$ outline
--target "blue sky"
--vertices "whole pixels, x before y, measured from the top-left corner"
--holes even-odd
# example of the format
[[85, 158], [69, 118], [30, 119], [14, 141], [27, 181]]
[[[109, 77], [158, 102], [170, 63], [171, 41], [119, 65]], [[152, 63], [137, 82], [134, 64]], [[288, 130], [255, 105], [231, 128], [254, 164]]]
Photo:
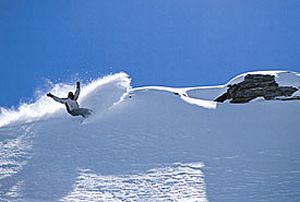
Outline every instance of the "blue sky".
[[34, 0], [0, 0], [0, 92], [0, 106], [16, 106], [22, 100], [30, 100], [33, 96], [36, 89], [44, 85], [47, 78], [53, 81], [70, 81], [75, 78], [94, 78], [113, 72], [125, 71], [132, 77], [134, 86], [149, 85], [188, 86], [211, 85], [224, 83], [237, 74], [248, 71], [274, 69], [285, 69], [293, 71], [300, 71], [300, 0], [139, 0]]

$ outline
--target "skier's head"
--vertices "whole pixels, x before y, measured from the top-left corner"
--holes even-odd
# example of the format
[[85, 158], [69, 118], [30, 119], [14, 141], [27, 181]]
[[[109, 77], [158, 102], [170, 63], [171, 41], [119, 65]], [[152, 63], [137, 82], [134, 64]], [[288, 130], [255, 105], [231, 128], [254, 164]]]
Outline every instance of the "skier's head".
[[73, 100], [74, 99], [74, 95], [73, 92], [69, 92], [68, 94], [68, 98], [69, 98]]

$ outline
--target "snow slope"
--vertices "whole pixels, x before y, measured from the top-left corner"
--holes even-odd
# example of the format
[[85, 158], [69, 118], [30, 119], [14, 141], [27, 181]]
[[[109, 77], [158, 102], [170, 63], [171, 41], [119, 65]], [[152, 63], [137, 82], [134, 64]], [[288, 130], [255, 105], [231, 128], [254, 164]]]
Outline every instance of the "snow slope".
[[[159, 86], [132, 88], [127, 74], [120, 73], [100, 78], [84, 86], [79, 102], [82, 106], [92, 108], [95, 112], [94, 116], [82, 122], [82, 118], [69, 116], [61, 105], [44, 96], [40, 97], [36, 102], [22, 105], [18, 110], [1, 109], [0, 122], [0, 201], [300, 201], [300, 174], [299, 119], [300, 109], [299, 101], [265, 101], [258, 99], [247, 104], [217, 104], [212, 100], [227, 90], [225, 86], [173, 88]], [[293, 72], [278, 72], [263, 72], [276, 75], [276, 79], [286, 85], [300, 86], [300, 74]], [[62, 97], [75, 86], [58, 84], [50, 91]], [[246, 75], [240, 75], [228, 83], [235, 83]]]

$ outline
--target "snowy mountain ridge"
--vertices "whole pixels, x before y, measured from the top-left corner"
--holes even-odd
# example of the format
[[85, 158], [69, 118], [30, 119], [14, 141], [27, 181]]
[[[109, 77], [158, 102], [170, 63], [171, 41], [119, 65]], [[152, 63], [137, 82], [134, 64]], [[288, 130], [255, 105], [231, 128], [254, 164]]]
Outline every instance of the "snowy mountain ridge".
[[[206, 98], [202, 99], [192, 96], [188, 96], [188, 92], [191, 92], [206, 89], [204, 90], [216, 89], [217, 93], [221, 94], [228, 85], [237, 83], [242, 81], [247, 74], [255, 74], [272, 75], [276, 76], [276, 81], [282, 85], [292, 85], [299, 88], [300, 86], [300, 73], [285, 71], [256, 71], [254, 72], [248, 72], [239, 75], [230, 80], [227, 84], [218, 86], [189, 87], [183, 88], [176, 88], [161, 86], [151, 86], [132, 88], [130, 85], [131, 80], [126, 73], [119, 73], [94, 80], [94, 81], [83, 87], [79, 102], [89, 99], [88, 96], [93, 93], [94, 89], [101, 88], [101, 86], [112, 82], [116, 82], [122, 86], [125, 90], [124, 94], [121, 96], [119, 101], [113, 104], [114, 105], [122, 101], [128, 94], [140, 91], [154, 90], [170, 92], [173, 93], [178, 94], [181, 99], [185, 102], [209, 109], [215, 109], [218, 105], [213, 101], [214, 97], [210, 97], [210, 100]], [[33, 103], [28, 104], [24, 103], [17, 110], [11, 109], [0, 108], [0, 127], [21, 120], [27, 122], [38, 120], [43, 117], [63, 109], [64, 107], [52, 101], [45, 96], [42, 96]], [[60, 97], [64, 97], [68, 92], [74, 90], [74, 86], [69, 84], [64, 84], [60, 83], [55, 85], [50, 91]], [[299, 90], [294, 95], [300, 95]], [[214, 94], [215, 98], [218, 94]]]
[[[81, 106], [94, 109], [95, 115], [82, 122], [82, 118], [68, 116], [63, 106], [44, 96], [39, 97], [35, 103], [21, 105], [18, 110], [10, 110], [1, 108], [0, 121], [0, 200], [7, 201], [267, 201], [295, 201], [300, 200], [299, 190], [300, 186], [299, 123], [299, 100], [282, 101], [276, 100], [266, 101], [259, 98], [245, 104], [218, 103], [213, 100], [228, 90], [228, 85], [241, 82], [247, 74], [263, 74], [274, 75], [279, 85], [300, 87], [300, 73], [283, 71], [249, 72], [238, 76], [225, 85], [206, 87], [175, 88], [159, 86], [150, 86], [134, 88], [130, 87], [130, 78], [125, 72], [104, 77], [91, 82], [83, 87], [79, 102]], [[50, 92], [62, 97], [74, 89], [74, 85], [56, 84]], [[299, 96], [299, 90], [292, 95]]]

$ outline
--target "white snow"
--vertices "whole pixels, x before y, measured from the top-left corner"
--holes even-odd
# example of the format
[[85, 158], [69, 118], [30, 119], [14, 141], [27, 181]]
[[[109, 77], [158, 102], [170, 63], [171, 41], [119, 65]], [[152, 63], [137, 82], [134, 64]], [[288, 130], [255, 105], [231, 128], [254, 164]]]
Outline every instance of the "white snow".
[[247, 72], [239, 75], [230, 80], [227, 84], [227, 85], [232, 84], [234, 84], [239, 83], [243, 81], [245, 76], [248, 74], [252, 74], [250, 75], [257, 74], [268, 75], [272, 75], [276, 77], [278, 77], [278, 75], [286, 73], [290, 73], [287, 71], [283, 71], [279, 70], [277, 71], [259, 71]]
[[159, 86], [148, 86], [146, 87], [141, 87], [133, 89], [132, 92], [141, 91], [152, 91], [150, 90], [163, 91], [170, 92], [177, 95], [184, 101], [190, 104], [195, 105], [209, 109], [215, 109], [217, 104], [213, 101], [212, 100], [208, 100], [197, 98], [198, 99], [190, 97], [187, 94], [189, 90], [193, 90], [195, 88], [175, 88]]
[[[300, 201], [300, 176], [299, 123], [300, 106], [298, 99], [289, 102], [256, 100], [244, 105], [224, 104], [216, 104], [213, 100], [227, 89], [226, 85], [222, 86], [175, 88], [159, 86], [151, 86], [132, 88], [128, 74], [120, 73], [95, 80], [83, 86], [80, 104], [95, 111], [95, 115], [81, 123], [83, 118], [68, 116], [63, 106], [44, 96], [40, 97], [36, 102], [21, 105], [18, 109], [1, 109], [0, 120], [0, 201], [181, 201]], [[294, 72], [279, 71], [263, 72], [273, 74], [281, 84], [299, 86], [299, 74]], [[51, 92], [63, 97], [68, 91], [75, 89], [73, 84], [55, 84]], [[229, 83], [236, 82], [247, 74], [242, 74]]]
[[184, 165], [173, 165], [169, 167], [153, 169], [141, 174], [114, 176], [100, 176], [88, 169], [84, 170], [80, 170], [79, 175], [76, 180], [75, 185], [71, 193], [70, 193], [61, 200], [64, 201], [140, 201], [207, 201], [203, 174], [199, 167], [188, 166], [183, 164]]

